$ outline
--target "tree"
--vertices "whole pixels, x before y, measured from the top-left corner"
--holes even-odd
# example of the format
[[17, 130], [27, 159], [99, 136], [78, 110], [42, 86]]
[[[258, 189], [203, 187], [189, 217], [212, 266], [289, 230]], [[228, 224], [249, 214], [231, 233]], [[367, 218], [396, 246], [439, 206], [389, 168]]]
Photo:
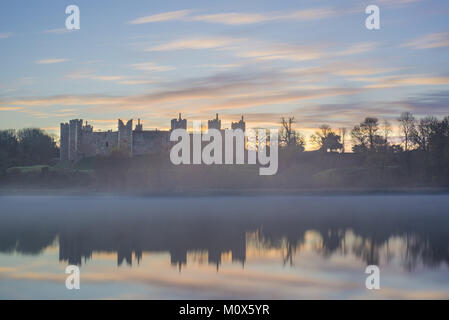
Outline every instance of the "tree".
[[378, 118], [367, 117], [363, 122], [356, 126], [352, 129], [351, 134], [354, 143], [353, 152], [372, 151], [376, 151], [380, 144], [384, 144], [384, 139], [376, 134], [379, 129], [378, 122]]
[[15, 131], [16, 130], [0, 130], [0, 170], [2, 170], [12, 166], [16, 165], [19, 155], [19, 145]]
[[416, 121], [412, 113], [408, 112], [403, 112], [398, 119], [397, 119], [400, 124], [400, 126], [403, 136], [405, 151], [409, 151], [408, 150], [410, 146], [410, 139], [415, 129], [415, 125]]
[[418, 149], [424, 151], [428, 151], [430, 142], [432, 137], [436, 132], [438, 127], [439, 121], [434, 117], [426, 117], [421, 119], [415, 129], [411, 132], [410, 136], [410, 140], [411, 140], [413, 144], [417, 145]]
[[43, 130], [35, 128], [27, 128], [18, 131], [17, 135], [23, 164], [29, 165], [30, 164], [49, 164], [52, 159], [56, 157], [58, 151], [55, 140], [43, 131]]
[[344, 147], [340, 141], [341, 137], [335, 133], [329, 125], [325, 124], [320, 126], [318, 131], [310, 137], [312, 143], [320, 150], [325, 152], [332, 151], [330, 152], [340, 150]]
[[321, 150], [323, 143], [323, 141], [327, 136], [332, 131], [330, 126], [326, 124], [322, 124], [324, 125], [319, 126], [319, 130], [315, 131], [315, 133], [310, 137], [310, 141], [316, 148]]
[[383, 132], [383, 136], [385, 140], [385, 141], [387, 145], [389, 141], [389, 137], [392, 131], [391, 123], [387, 120], [386, 119], [383, 121], [382, 128]]
[[341, 128], [339, 128], [339, 134], [341, 138], [342, 149], [341, 150], [342, 153], [345, 153], [345, 145], [347, 132], [347, 128], [343, 127]]
[[290, 117], [286, 120], [283, 116], [281, 119], [281, 124], [282, 126], [280, 136], [280, 141], [281, 145], [288, 147], [298, 147], [300, 151], [304, 151], [305, 140], [304, 139], [302, 135], [293, 128], [293, 125], [295, 122], [294, 117]]
[[334, 132], [330, 132], [323, 140], [321, 149], [326, 152], [328, 151], [333, 152], [335, 152], [339, 150], [342, 150], [343, 146], [341, 142], [340, 141], [340, 136], [334, 133]]

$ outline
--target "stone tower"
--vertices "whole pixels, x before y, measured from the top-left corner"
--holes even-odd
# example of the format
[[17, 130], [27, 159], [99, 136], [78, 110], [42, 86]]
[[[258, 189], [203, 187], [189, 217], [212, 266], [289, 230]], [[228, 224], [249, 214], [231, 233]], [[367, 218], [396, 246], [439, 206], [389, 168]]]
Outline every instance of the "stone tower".
[[75, 161], [79, 160], [79, 156], [78, 152], [81, 141], [81, 133], [83, 120], [81, 119], [72, 119], [74, 120], [70, 120], [69, 124], [68, 145], [68, 160]]
[[69, 124], [67, 123], [61, 123], [60, 126], [60, 159], [61, 161], [65, 161], [69, 160]]
[[181, 118], [181, 113], [179, 113], [179, 116], [177, 120], [176, 118], [171, 120], [171, 130], [180, 129], [187, 129], [187, 120]]
[[119, 151], [125, 154], [130, 156], [132, 155], [133, 135], [133, 121], [132, 119], [127, 122], [125, 126], [121, 119], [119, 119], [118, 122], [118, 147]]
[[219, 120], [218, 116], [218, 112], [216, 115], [216, 118], [212, 120], [208, 120], [208, 129], [214, 129], [221, 130], [221, 120]]
[[232, 122], [231, 127], [233, 130], [237, 129], [241, 129], [244, 133], [246, 128], [246, 123], [245, 125], [243, 114], [239, 122]]

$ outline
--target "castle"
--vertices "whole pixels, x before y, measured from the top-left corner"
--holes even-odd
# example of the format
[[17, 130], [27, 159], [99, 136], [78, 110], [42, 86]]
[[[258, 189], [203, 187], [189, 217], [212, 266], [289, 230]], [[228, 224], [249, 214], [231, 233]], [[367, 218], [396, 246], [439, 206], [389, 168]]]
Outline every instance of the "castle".
[[[177, 129], [187, 129], [187, 120], [182, 118], [180, 113], [179, 117], [171, 120], [171, 130], [143, 130], [143, 126], [139, 119], [137, 124], [133, 130], [133, 119], [124, 124], [122, 120], [118, 119], [118, 131], [93, 131], [93, 127], [87, 123], [85, 125], [82, 119], [75, 119], [71, 120], [67, 123], [60, 123], [60, 161], [78, 161], [84, 158], [100, 155], [109, 155], [113, 150], [117, 150], [130, 156], [146, 154], [152, 154], [160, 152], [170, 146], [170, 131]], [[215, 119], [208, 121], [208, 129], [212, 128], [221, 130], [221, 121], [217, 114]], [[241, 121], [232, 123], [232, 129], [240, 128], [245, 132], [245, 123], [242, 116]]]

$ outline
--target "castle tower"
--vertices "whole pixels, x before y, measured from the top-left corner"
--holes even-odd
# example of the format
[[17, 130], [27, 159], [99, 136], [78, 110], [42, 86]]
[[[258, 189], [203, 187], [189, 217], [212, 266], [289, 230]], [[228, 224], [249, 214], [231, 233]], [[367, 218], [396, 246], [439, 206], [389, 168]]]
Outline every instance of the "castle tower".
[[140, 121], [140, 119], [138, 119], [138, 123], [135, 127], [135, 131], [143, 131], [143, 126]]
[[68, 146], [68, 160], [75, 161], [79, 160], [78, 159], [78, 154], [79, 146], [81, 142], [81, 135], [83, 119], [74, 119], [69, 121], [69, 125]]
[[221, 130], [221, 120], [219, 120], [218, 116], [218, 112], [216, 115], [216, 118], [212, 120], [208, 120], [208, 129], [214, 129]]
[[60, 159], [61, 161], [65, 161], [69, 160], [69, 124], [67, 123], [61, 123], [60, 126]]
[[118, 147], [121, 152], [130, 156], [132, 155], [132, 143], [133, 145], [132, 136], [132, 125], [133, 121], [132, 119], [127, 122], [125, 126], [121, 119], [119, 119], [118, 122]]
[[231, 127], [234, 131], [236, 129], [240, 129], [245, 132], [246, 127], [246, 123], [245, 125], [243, 114], [239, 122], [232, 122]]
[[180, 129], [187, 129], [187, 120], [181, 118], [181, 113], [179, 113], [179, 116], [177, 120], [176, 118], [171, 120], [171, 130]]

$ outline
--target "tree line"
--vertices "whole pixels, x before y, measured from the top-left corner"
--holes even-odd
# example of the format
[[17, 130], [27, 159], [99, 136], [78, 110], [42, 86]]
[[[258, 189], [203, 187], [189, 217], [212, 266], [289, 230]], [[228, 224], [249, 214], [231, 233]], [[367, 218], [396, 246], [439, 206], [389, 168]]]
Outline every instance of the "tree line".
[[[410, 181], [449, 186], [449, 116], [439, 119], [430, 115], [418, 120], [411, 112], [404, 112], [396, 119], [400, 133], [400, 141], [392, 140], [392, 124], [386, 120], [380, 122], [378, 118], [372, 117], [367, 117], [349, 131], [345, 128], [333, 129], [328, 125], [321, 125], [318, 129], [310, 138], [310, 143], [319, 152], [345, 154], [345, 144], [349, 134], [352, 144], [352, 152], [351, 157], [356, 159], [359, 166], [370, 169], [379, 168], [384, 169], [399, 168], [403, 177], [407, 176]], [[281, 118], [281, 124], [280, 145], [286, 149], [293, 149], [299, 152], [304, 151], [305, 139], [293, 126], [295, 122], [294, 118]]]
[[42, 165], [49, 164], [53, 164], [56, 157], [58, 157], [59, 149], [57, 146], [55, 137], [48, 134], [42, 130], [37, 128], [26, 128], [17, 131], [12, 129], [6, 130], [0, 130], [0, 171], [3, 171], [10, 167], [19, 166]]

